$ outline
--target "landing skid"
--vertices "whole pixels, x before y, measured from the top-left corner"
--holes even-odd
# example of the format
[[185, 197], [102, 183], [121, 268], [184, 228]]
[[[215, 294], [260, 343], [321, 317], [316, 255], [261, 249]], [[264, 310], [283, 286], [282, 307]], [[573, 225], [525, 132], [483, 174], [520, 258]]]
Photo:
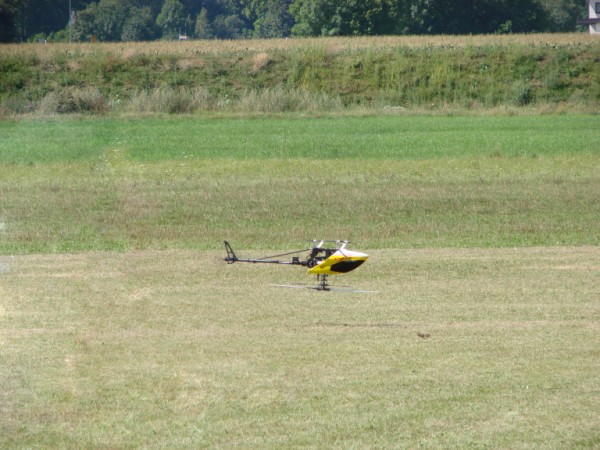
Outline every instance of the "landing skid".
[[317, 280], [318, 284], [316, 285], [301, 284], [291, 285], [277, 285], [275, 284], [271, 286], [298, 289], [308, 289], [320, 291], [336, 291], [340, 292], [363, 293], [376, 293], [379, 291], [364, 290], [360, 290], [347, 287], [334, 287], [328, 283], [328, 275], [322, 274], [317, 274]]

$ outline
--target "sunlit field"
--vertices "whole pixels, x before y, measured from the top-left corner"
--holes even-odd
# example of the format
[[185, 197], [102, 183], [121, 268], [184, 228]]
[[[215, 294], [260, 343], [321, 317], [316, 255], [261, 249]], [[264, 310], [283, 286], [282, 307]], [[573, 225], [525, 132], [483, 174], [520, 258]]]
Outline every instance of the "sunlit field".
[[118, 43], [70, 44], [62, 43], [40, 44], [10, 44], [2, 45], [2, 52], [17, 54], [34, 54], [42, 58], [48, 57], [53, 58], [56, 51], [82, 55], [98, 52], [108, 52], [120, 56], [167, 54], [182, 56], [194, 56], [205, 53], [222, 53], [246, 51], [259, 52], [311, 48], [325, 48], [335, 51], [402, 47], [411, 48], [436, 47], [452, 47], [461, 48], [466, 47], [519, 45], [534, 46], [570, 45], [592, 44], [596, 42], [595, 37], [585, 33], [541, 33], [533, 34], [451, 36], [438, 35], [434, 36], [338, 37], [316, 38], [263, 39], [239, 40], [194, 40], [182, 42], [174, 41], [156, 41], [145, 43]]
[[222, 263], [223, 252], [174, 250], [18, 256], [2, 259], [1, 288], [0, 446], [5, 448], [58, 447], [385, 447], [596, 448], [600, 443], [598, 431], [600, 348], [599, 304], [600, 256], [597, 246], [497, 249], [391, 249], [370, 251], [371, 261], [338, 283], [380, 292], [371, 294], [303, 291], [273, 287], [268, 284], [309, 281], [303, 269]]
[[[247, 117], [223, 116], [26, 120], [0, 121], [0, 448], [123, 448], [127, 447], [246, 448], [595, 448], [600, 447], [598, 374], [600, 370], [600, 136], [595, 115], [445, 116]], [[369, 261], [354, 272], [332, 279], [334, 285], [376, 292], [364, 293], [288, 289], [272, 285], [316, 282], [303, 267], [224, 263], [223, 239], [229, 240], [240, 257], [255, 257], [303, 248], [314, 238], [352, 240], [351, 248], [369, 253]]]
[[3, 199], [0, 214], [4, 226], [0, 246], [8, 254], [20, 253], [171, 248], [216, 249], [225, 237], [249, 247], [280, 249], [314, 238], [352, 239], [369, 248], [550, 246], [559, 245], [597, 245], [600, 192], [596, 116], [556, 116], [480, 117], [386, 117], [210, 119], [194, 118], [25, 121], [0, 123], [4, 138], [0, 144], [0, 190]]

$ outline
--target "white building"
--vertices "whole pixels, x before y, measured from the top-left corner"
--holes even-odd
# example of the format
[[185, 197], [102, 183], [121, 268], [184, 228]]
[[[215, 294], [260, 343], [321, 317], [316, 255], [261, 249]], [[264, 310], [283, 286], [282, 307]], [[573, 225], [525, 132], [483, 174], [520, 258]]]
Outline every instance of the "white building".
[[579, 20], [576, 22], [581, 25], [589, 25], [589, 34], [600, 34], [600, 0], [588, 0], [588, 18]]

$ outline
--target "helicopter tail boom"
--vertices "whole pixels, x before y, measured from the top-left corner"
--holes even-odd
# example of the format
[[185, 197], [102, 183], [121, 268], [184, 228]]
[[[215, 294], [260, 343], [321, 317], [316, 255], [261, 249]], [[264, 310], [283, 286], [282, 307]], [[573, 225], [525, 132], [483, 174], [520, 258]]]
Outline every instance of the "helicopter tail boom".
[[270, 259], [276, 257], [289, 255], [298, 253], [298, 251], [257, 259], [241, 259], [237, 257], [232, 248], [230, 244], [225, 240], [224, 243], [226, 249], [227, 255], [224, 259], [228, 264], [232, 264], [235, 262], [258, 263], [274, 264], [293, 265], [307, 265], [306, 261], [302, 261], [297, 257], [293, 257], [291, 261], [283, 261], [276, 259]]

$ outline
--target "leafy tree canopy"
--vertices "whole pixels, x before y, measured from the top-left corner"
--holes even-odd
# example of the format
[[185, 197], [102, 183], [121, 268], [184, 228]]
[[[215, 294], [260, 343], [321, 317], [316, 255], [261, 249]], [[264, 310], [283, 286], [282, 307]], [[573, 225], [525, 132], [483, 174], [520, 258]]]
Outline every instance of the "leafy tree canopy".
[[[129, 41], [159, 39], [175, 39], [181, 33], [200, 39], [299, 36], [422, 34], [466, 34], [553, 31], [575, 31], [577, 18], [586, 16], [586, 6], [584, 0], [70, 0], [76, 18], [71, 24], [71, 34], [75, 40], [86, 41], [93, 35], [102, 41]], [[69, 13], [67, 0], [0, 0], [0, 42], [33, 40], [39, 36], [68, 37]]]

